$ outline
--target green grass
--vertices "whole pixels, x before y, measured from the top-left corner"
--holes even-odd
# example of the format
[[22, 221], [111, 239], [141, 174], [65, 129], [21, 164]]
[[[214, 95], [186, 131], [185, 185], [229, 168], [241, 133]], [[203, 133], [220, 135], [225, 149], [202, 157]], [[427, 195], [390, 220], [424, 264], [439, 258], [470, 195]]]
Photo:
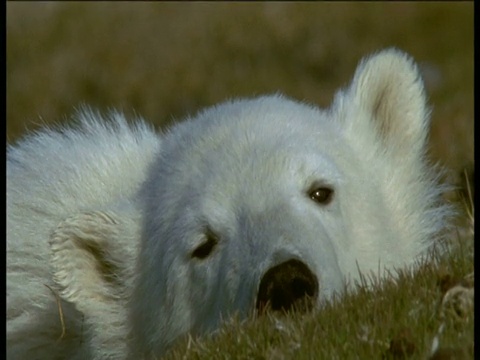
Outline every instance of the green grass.
[[[86, 103], [104, 110], [113, 107], [141, 115], [159, 127], [194, 113], [202, 107], [236, 96], [251, 96], [279, 91], [298, 99], [328, 107], [337, 88], [347, 85], [361, 57], [384, 47], [397, 46], [413, 55], [423, 70], [430, 103], [433, 107], [430, 146], [431, 158], [450, 169], [449, 181], [461, 184], [459, 173], [466, 167], [473, 169], [473, 2], [341, 3], [94, 3], [22, 3], [7, 2], [7, 141], [14, 141], [26, 131], [51, 122], [67, 121], [74, 107]], [[452, 234], [450, 251], [433, 262], [425, 263], [417, 272], [402, 272], [397, 281], [387, 281], [368, 291], [361, 286], [356, 293], [343, 296], [317, 313], [276, 318], [272, 316], [228, 324], [210, 339], [184, 339], [166, 358], [235, 359], [310, 359], [401, 358], [424, 359], [430, 357], [433, 342], [437, 337], [442, 358], [473, 358], [473, 309], [467, 307], [459, 316], [457, 306], [440, 306], [447, 287], [473, 273], [473, 217], [464, 216], [460, 221], [460, 235]], [[402, 344], [408, 353], [402, 356]]]

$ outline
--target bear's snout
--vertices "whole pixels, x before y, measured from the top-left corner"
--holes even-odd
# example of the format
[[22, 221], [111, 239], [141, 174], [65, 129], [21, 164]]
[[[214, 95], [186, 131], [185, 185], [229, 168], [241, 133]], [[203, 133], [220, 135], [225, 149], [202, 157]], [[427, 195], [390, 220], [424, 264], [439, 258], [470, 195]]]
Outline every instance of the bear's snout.
[[268, 309], [276, 311], [287, 311], [292, 310], [309, 311], [313, 306], [318, 296], [319, 288], [318, 279], [307, 266], [306, 264], [296, 259], [292, 259], [270, 268], [264, 275], [261, 280], [257, 297], [256, 308], [259, 314], [261, 314]]

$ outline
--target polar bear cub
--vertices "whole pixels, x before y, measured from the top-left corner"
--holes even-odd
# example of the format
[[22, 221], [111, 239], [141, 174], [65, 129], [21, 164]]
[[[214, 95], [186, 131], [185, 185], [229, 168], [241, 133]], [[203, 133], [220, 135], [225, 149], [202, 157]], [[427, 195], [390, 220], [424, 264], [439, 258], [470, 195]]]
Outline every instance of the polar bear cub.
[[75, 115], [77, 127], [39, 131], [8, 147], [7, 162], [7, 358], [65, 359], [150, 358], [161, 356], [177, 338], [185, 334], [200, 334], [218, 329], [222, 319], [236, 313], [244, 317], [253, 312], [319, 306], [358, 277], [358, 269], [365, 272], [411, 265], [435, 243], [444, 227], [450, 210], [440, 200], [443, 189], [424, 155], [430, 118], [423, 85], [417, 66], [408, 55], [391, 48], [361, 60], [350, 86], [338, 92], [330, 108], [325, 110], [278, 95], [228, 101], [207, 109], [158, 135], [140, 119], [130, 126], [119, 112], [106, 117], [86, 108]]

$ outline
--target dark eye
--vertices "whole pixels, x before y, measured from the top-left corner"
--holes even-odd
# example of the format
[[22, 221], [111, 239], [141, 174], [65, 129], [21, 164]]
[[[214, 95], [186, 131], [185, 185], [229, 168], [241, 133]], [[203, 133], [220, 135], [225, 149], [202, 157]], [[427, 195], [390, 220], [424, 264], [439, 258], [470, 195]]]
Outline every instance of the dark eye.
[[204, 259], [210, 255], [214, 249], [218, 242], [218, 240], [216, 236], [211, 231], [207, 231], [205, 238], [205, 241], [198, 246], [198, 247], [194, 249], [191, 255], [192, 258]]
[[319, 204], [324, 205], [326, 205], [330, 203], [333, 197], [333, 193], [334, 193], [333, 189], [323, 186], [321, 187], [317, 187], [310, 191], [309, 193], [309, 197], [314, 201]]

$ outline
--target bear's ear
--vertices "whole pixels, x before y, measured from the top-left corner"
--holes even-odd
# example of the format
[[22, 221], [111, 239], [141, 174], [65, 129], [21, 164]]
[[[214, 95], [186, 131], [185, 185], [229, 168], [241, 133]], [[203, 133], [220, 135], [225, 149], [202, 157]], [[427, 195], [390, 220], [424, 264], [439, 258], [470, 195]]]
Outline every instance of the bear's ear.
[[[355, 104], [354, 108], [359, 109], [362, 115], [349, 114], [352, 122], [358, 122], [373, 121], [372, 125], [376, 132], [376, 136], [380, 136], [385, 145], [401, 156], [408, 154], [416, 156], [422, 151], [427, 137], [429, 121], [429, 112], [427, 108], [423, 82], [418, 69], [413, 60], [407, 54], [395, 49], [386, 49], [362, 60], [357, 69], [348, 94], [348, 100]], [[365, 124], [355, 124], [361, 127]], [[354, 123], [352, 129], [356, 128]]]
[[83, 213], [67, 218], [59, 224], [50, 237], [51, 259], [53, 270], [53, 278], [60, 290], [61, 297], [65, 300], [74, 303], [78, 310], [87, 315], [94, 315], [95, 309], [99, 310], [104, 307], [124, 301], [131, 286], [138, 242], [138, 226], [136, 221], [113, 213], [97, 211]]

